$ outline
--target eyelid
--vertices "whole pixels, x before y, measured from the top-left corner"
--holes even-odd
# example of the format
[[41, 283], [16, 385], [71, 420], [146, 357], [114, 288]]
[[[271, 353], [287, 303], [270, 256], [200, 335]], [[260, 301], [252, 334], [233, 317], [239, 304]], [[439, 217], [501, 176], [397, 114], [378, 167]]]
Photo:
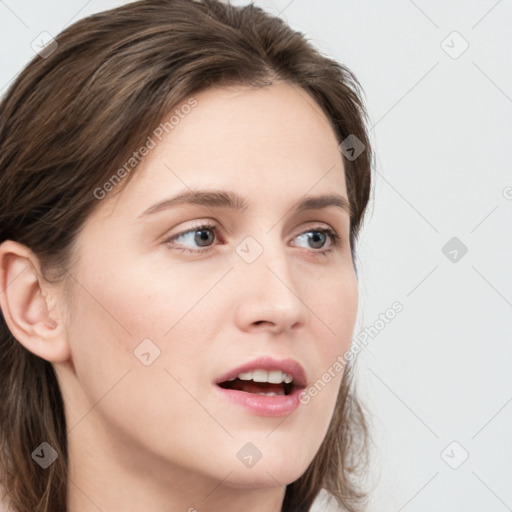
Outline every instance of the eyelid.
[[210, 220], [204, 220], [196, 223], [188, 227], [183, 229], [179, 232], [170, 236], [164, 235], [164, 242], [166, 241], [173, 240], [192, 231], [196, 231], [202, 229], [211, 229], [217, 232], [222, 229], [221, 225], [217, 222]]

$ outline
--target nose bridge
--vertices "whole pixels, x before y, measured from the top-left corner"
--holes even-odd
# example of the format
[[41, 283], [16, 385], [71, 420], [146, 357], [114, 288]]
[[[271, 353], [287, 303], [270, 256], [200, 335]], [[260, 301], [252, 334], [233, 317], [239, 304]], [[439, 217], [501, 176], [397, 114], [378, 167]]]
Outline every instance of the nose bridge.
[[272, 230], [270, 233], [260, 232], [257, 240], [254, 236], [247, 236], [237, 249], [237, 252], [245, 263], [244, 270], [246, 274], [256, 274], [259, 284], [264, 284], [271, 288], [284, 289], [289, 293], [293, 292], [298, 293], [295, 289], [294, 278], [286, 248], [285, 243], [277, 233], [277, 230]]
[[258, 239], [252, 236], [246, 237], [237, 248], [237, 252], [240, 259], [238, 263], [243, 288], [239, 296], [237, 311], [238, 320], [243, 326], [247, 327], [252, 324], [268, 323], [275, 329], [283, 329], [290, 328], [296, 325], [303, 325], [307, 319], [307, 309], [299, 295], [300, 291], [297, 286], [297, 280], [301, 278], [294, 273], [290, 258], [283, 241], [276, 231], [272, 230], [268, 233], [260, 232]]

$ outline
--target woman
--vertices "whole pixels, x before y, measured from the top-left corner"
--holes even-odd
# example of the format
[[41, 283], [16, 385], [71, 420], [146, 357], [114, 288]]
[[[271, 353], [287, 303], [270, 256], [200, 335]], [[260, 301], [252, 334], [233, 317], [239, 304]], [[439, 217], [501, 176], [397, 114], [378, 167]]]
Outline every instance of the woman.
[[147, 0], [82, 19], [61, 34], [25, 68], [0, 105], [0, 267], [1, 289], [0, 378], [1, 400], [0, 438], [3, 486], [13, 511], [149, 510], [154, 511], [308, 511], [321, 488], [328, 490], [347, 511], [361, 511], [365, 496], [356, 479], [366, 460], [366, 421], [351, 385], [350, 346], [357, 310], [357, 284], [354, 246], [370, 193], [371, 155], [359, 85], [348, 69], [318, 53], [300, 33], [253, 5], [238, 8], [213, 0]]

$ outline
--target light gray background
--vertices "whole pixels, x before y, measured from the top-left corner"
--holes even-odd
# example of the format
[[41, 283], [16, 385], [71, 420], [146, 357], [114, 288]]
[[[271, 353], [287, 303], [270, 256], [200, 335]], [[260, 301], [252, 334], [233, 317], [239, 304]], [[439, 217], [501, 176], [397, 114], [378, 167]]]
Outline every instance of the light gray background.
[[[397, 300], [404, 309], [375, 336], [358, 356], [358, 387], [371, 413], [374, 452], [369, 484], [373, 490], [369, 512], [501, 512], [512, 509], [512, 273], [510, 269], [512, 213], [512, 175], [509, 156], [512, 137], [512, 0], [453, 1], [259, 0], [255, 3], [286, 19], [290, 25], [306, 34], [322, 51], [344, 63], [355, 72], [365, 90], [377, 160], [374, 199], [359, 246], [361, 293], [361, 308], [355, 335], [372, 325]], [[108, 0], [34, 1], [2, 0], [0, 4], [0, 95], [33, 54], [31, 43], [43, 30], [55, 36], [67, 25], [89, 14], [127, 2]], [[441, 250], [455, 236], [469, 249], [463, 258], [459, 249], [454, 263]], [[327, 510], [320, 502], [316, 510]]]

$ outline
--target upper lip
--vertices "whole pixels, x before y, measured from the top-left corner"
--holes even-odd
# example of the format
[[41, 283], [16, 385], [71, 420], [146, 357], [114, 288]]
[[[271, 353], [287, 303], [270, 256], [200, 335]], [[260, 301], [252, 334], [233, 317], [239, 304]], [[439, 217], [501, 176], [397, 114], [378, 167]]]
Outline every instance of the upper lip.
[[236, 377], [240, 373], [252, 371], [259, 369], [270, 371], [275, 371], [280, 370], [293, 377], [293, 385], [300, 387], [305, 387], [307, 383], [306, 375], [304, 369], [298, 362], [292, 359], [276, 359], [270, 356], [265, 356], [253, 360], [229, 371], [215, 380], [215, 384], [220, 384]]

